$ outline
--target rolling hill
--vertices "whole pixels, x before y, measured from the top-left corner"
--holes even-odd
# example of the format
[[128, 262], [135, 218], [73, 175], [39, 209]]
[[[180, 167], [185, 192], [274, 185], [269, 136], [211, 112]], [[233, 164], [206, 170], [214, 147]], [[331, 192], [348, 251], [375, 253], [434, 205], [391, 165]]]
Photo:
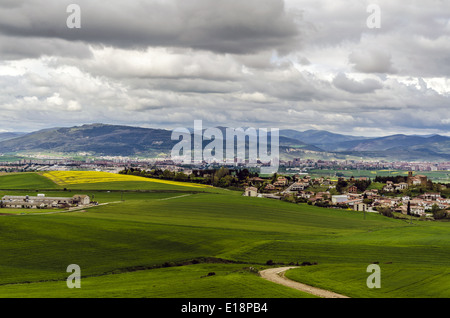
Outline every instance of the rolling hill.
[[[450, 260], [449, 223], [414, 220], [412, 224], [403, 220], [390, 218], [374, 213], [330, 209], [269, 199], [244, 197], [241, 191], [233, 191], [217, 188], [190, 188], [168, 183], [164, 186], [147, 178], [128, 176], [91, 172], [88, 178], [80, 178], [80, 172], [57, 172], [59, 183], [49, 190], [45, 175], [29, 173], [0, 176], [0, 185], [8, 184], [16, 195], [29, 195], [35, 187], [47, 196], [64, 196], [77, 193], [87, 193], [101, 204], [79, 211], [55, 210], [50, 214], [29, 208], [26, 215], [23, 209], [2, 209], [0, 239], [0, 298], [58, 298], [62, 297], [87, 298], [245, 298], [308, 297], [309, 295], [264, 280], [255, 272], [270, 267], [269, 260], [277, 267], [304, 262], [317, 263], [313, 266], [301, 266], [286, 273], [288, 277], [310, 285], [346, 295], [353, 298], [450, 298], [450, 272], [448, 266]], [[366, 288], [367, 266], [375, 262], [382, 268], [382, 288], [375, 289]], [[66, 283], [69, 273], [65, 270], [70, 263], [79, 265], [82, 273], [81, 288], [69, 289]], [[12, 190], [1, 190], [0, 195], [11, 194]]]

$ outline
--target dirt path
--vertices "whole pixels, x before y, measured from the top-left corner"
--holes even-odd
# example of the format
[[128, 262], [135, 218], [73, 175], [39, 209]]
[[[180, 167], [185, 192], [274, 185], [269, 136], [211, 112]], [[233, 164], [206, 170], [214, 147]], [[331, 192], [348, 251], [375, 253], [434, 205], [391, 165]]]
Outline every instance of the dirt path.
[[295, 266], [289, 267], [272, 268], [261, 271], [260, 272], [261, 277], [272, 282], [276, 283], [299, 290], [319, 297], [326, 298], [349, 298], [349, 297], [342, 295], [329, 291], [314, 287], [291, 280], [285, 277], [284, 274], [288, 269], [299, 268]]
[[193, 195], [191, 194], [186, 194], [184, 195], [183, 195], [172, 197], [160, 199], [157, 201], [161, 201], [175, 199], [185, 197]]

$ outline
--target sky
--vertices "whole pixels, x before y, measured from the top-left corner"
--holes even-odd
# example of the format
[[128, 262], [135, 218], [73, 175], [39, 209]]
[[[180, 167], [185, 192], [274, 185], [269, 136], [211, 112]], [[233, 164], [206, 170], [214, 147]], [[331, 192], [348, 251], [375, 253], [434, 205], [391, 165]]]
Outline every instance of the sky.
[[[393, 134], [450, 134], [450, 1], [272, 0], [132, 0], [128, 1], [112, 0], [0, 0], [0, 131], [32, 131], [47, 128], [99, 123], [170, 129], [193, 126], [194, 120], [202, 120], [204, 128], [217, 126], [292, 129], [301, 130], [316, 129], [359, 136], [383, 136]], [[74, 2], [80, 9], [79, 19], [67, 7]], [[68, 22], [80, 22], [79, 28], [68, 27]]]

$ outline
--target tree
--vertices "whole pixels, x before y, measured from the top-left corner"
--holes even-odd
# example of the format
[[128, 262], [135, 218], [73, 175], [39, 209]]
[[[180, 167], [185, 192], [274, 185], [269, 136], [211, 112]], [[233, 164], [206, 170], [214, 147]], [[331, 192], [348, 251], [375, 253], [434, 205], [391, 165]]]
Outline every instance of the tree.
[[343, 190], [346, 186], [347, 188], [348, 183], [344, 180], [339, 180], [336, 186], [336, 190], [340, 193], [342, 193]]
[[219, 179], [220, 179], [228, 175], [229, 173], [229, 169], [225, 168], [226, 167], [221, 167], [217, 172], [216, 174], [218, 178]]
[[188, 177], [185, 173], [181, 172], [179, 172], [175, 174], [174, 179], [174, 180], [179, 181], [183, 181], [181, 182], [187, 181]]
[[248, 170], [249, 169], [244, 168], [244, 169], [238, 171], [237, 176], [241, 181], [246, 180], [247, 177], [249, 177], [250, 173]]
[[411, 215], [411, 212], [410, 201], [408, 201], [407, 210], [407, 215]]
[[393, 217], [393, 214], [391, 209], [387, 207], [380, 207], [382, 208], [378, 208], [377, 211], [384, 216], [389, 217]]
[[434, 219], [438, 220], [439, 219], [443, 219], [447, 217], [447, 211], [445, 210], [440, 210], [436, 211], [433, 215]]
[[439, 210], [440, 210], [438, 205], [435, 203], [432, 205], [431, 211], [434, 216]]

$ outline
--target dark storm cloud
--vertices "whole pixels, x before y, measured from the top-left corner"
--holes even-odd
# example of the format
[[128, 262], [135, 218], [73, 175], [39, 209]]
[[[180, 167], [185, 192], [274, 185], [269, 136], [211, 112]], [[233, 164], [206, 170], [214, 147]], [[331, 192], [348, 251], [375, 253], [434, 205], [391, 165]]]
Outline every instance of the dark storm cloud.
[[[75, 2], [81, 7], [81, 29], [69, 29], [66, 25], [67, 16], [66, 7], [74, 1], [58, 0], [29, 0], [4, 3], [0, 8], [0, 32], [6, 35], [20, 37], [58, 39], [91, 43], [124, 48], [145, 48], [149, 46], [180, 47], [206, 50], [222, 53], [248, 54], [270, 49], [286, 52], [299, 45], [299, 32], [294, 22], [293, 16], [285, 12], [283, 0], [229, 0], [225, 1], [207, 0], [129, 1], [92, 1], [82, 0]], [[8, 42], [2, 44], [8, 46]]]

